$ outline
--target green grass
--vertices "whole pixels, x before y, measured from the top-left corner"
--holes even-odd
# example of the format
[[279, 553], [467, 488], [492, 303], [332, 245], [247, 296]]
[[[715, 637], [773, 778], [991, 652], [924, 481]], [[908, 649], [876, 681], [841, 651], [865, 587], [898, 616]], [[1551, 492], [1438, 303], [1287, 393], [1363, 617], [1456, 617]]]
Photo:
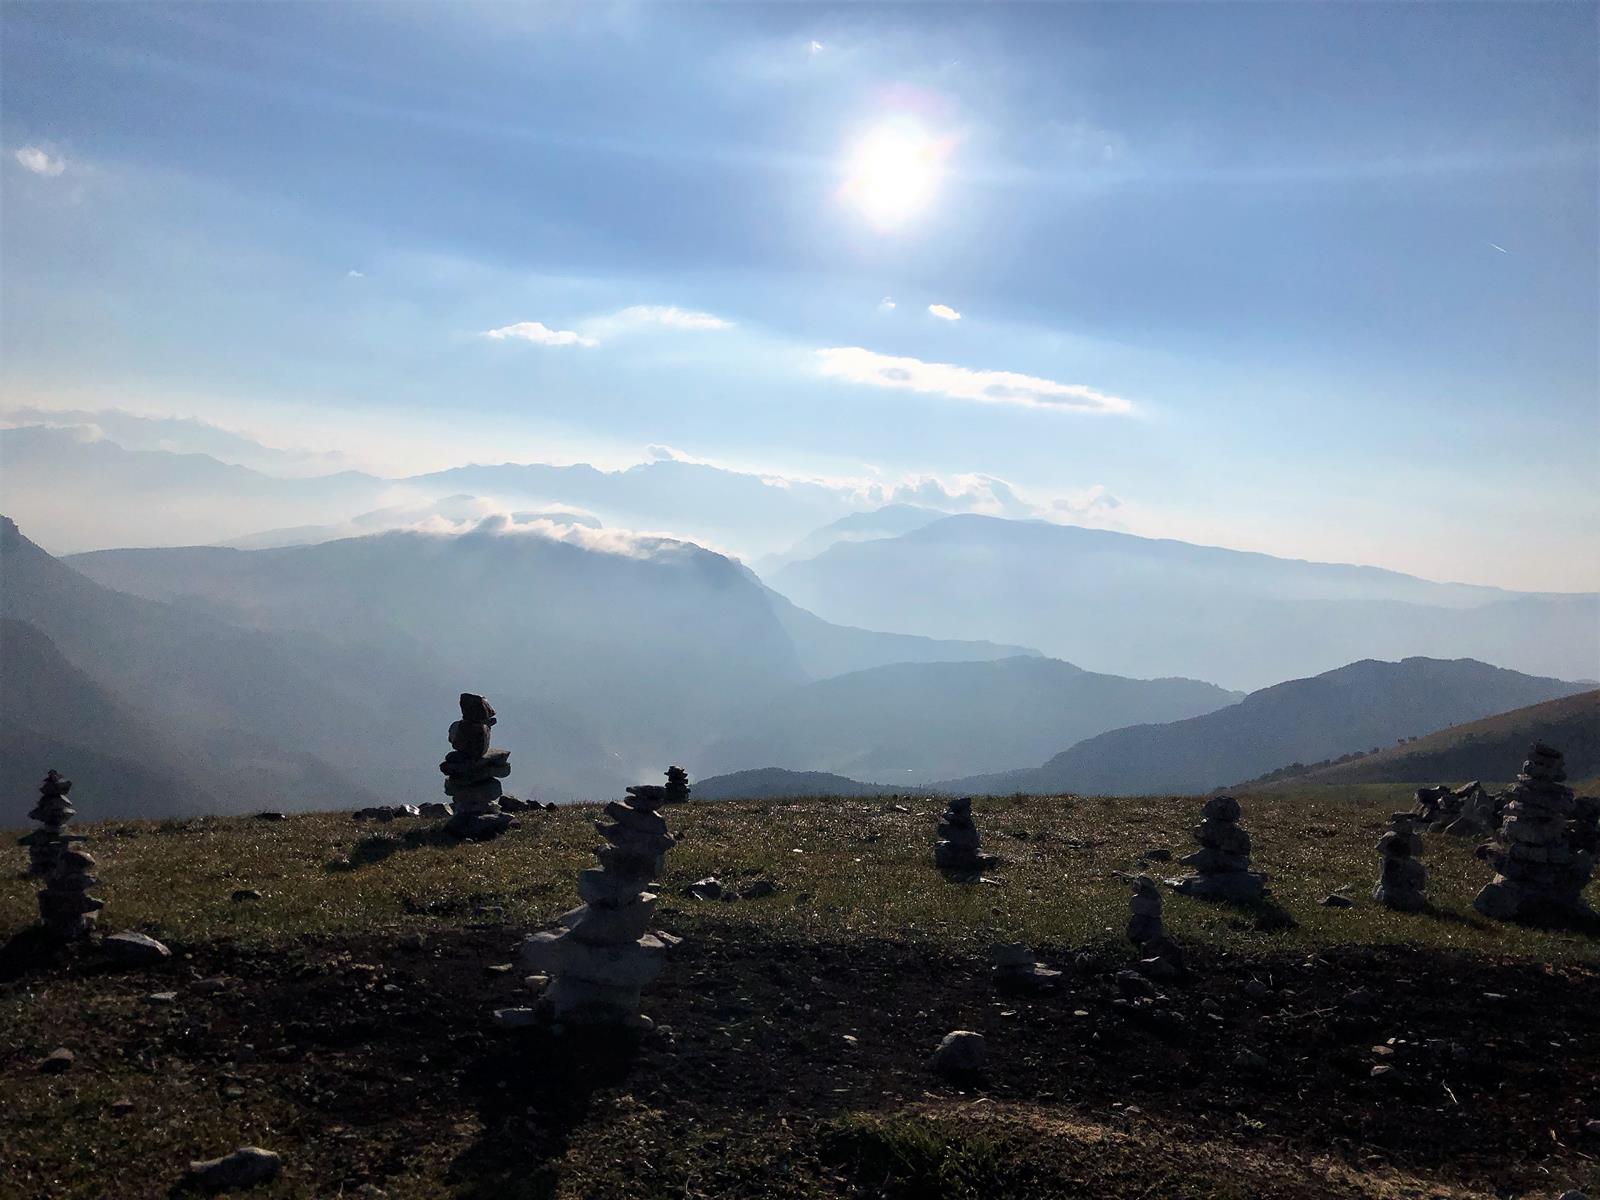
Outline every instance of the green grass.
[[[661, 910], [664, 926], [685, 909], [697, 919], [816, 939], [876, 936], [981, 949], [996, 938], [1059, 946], [1119, 940], [1126, 915], [1127, 884], [1117, 873], [1136, 870], [1138, 854], [1155, 846], [1186, 854], [1200, 802], [1192, 798], [1011, 797], [979, 799], [974, 808], [987, 849], [1003, 857], [998, 886], [945, 886], [929, 865], [938, 802], [823, 798], [787, 803], [694, 803], [666, 814], [681, 843], [669, 854]], [[454, 928], [496, 907], [510, 926], [536, 926], [575, 904], [574, 875], [593, 862], [595, 807], [524, 814], [523, 827], [490, 844], [441, 845], [420, 836], [428, 823], [359, 824], [344, 815], [305, 815], [274, 823], [242, 818], [85, 824], [106, 901], [102, 929], [138, 929], [181, 944], [219, 938], [266, 944], [302, 934], [346, 934]], [[1246, 795], [1243, 822], [1254, 838], [1254, 864], [1267, 873], [1275, 912], [1256, 915], [1168, 894], [1165, 919], [1176, 937], [1240, 949], [1403, 943], [1552, 959], [1595, 956], [1595, 943], [1576, 934], [1528, 929], [1481, 920], [1469, 903], [1489, 872], [1472, 854], [1475, 843], [1438, 834], [1426, 837], [1432, 914], [1395, 914], [1370, 902], [1376, 843], [1390, 811], [1410, 805], [1408, 786], [1360, 785]], [[781, 887], [771, 899], [711, 906], [681, 897], [680, 886], [709, 873], [734, 883], [763, 875]], [[34, 919], [34, 885], [12, 875], [0, 882], [0, 927], [16, 928]], [[1357, 901], [1354, 910], [1327, 909], [1318, 902], [1337, 889]], [[230, 897], [237, 888], [258, 888], [264, 898], [237, 904]], [[1175, 862], [1151, 866], [1156, 873], [1181, 874]], [[394, 852], [365, 863], [374, 846]], [[336, 865], [354, 851], [358, 866]]]

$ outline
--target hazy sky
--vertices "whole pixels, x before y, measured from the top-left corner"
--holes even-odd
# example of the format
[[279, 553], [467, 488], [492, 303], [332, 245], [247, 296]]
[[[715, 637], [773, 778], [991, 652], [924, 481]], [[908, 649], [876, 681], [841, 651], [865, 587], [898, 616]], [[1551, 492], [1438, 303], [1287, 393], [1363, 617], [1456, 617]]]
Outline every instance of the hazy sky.
[[828, 477], [990, 474], [1044, 505], [1061, 496], [1084, 518], [1139, 532], [1526, 588], [1600, 588], [1600, 352], [1597, 348], [1597, 8], [1589, 4], [876, 6], [78, 4], [2, 8], [3, 375], [8, 402], [199, 416], [289, 444], [341, 449], [391, 471], [505, 459], [627, 463], [653, 443], [729, 465]]

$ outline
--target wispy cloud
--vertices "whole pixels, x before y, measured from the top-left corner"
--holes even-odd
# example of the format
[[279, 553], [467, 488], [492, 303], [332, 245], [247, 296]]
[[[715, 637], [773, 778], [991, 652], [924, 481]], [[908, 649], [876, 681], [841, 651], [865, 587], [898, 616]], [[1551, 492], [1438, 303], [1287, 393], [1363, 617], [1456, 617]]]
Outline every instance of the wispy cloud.
[[885, 295], [879, 304], [880, 311], [888, 312], [896, 310], [896, 301], [890, 296]]
[[616, 315], [616, 320], [624, 324], [636, 325], [649, 324], [677, 330], [696, 331], [726, 330], [733, 327], [733, 322], [707, 312], [688, 310], [673, 306], [635, 305], [624, 309]]
[[930, 314], [940, 319], [948, 321], [958, 321], [962, 318], [960, 312], [945, 304], [930, 304], [927, 309]]
[[973, 369], [951, 364], [925, 362], [915, 358], [884, 355], [859, 347], [818, 349], [821, 375], [854, 383], [935, 395], [970, 402], [1078, 412], [1126, 414], [1133, 410], [1132, 402], [1082, 385], [1066, 384], [1017, 372]]
[[29, 145], [15, 151], [14, 158], [25, 169], [35, 174], [48, 177], [60, 176], [65, 170], [67, 165], [65, 159], [40, 146]]
[[349, 269], [346, 274], [346, 279], [357, 280], [366, 279], [365, 273], [355, 269]]
[[569, 330], [554, 330], [537, 321], [517, 323], [483, 332], [482, 336], [494, 340], [521, 340], [545, 346], [570, 346], [594, 347], [599, 344], [597, 339]]

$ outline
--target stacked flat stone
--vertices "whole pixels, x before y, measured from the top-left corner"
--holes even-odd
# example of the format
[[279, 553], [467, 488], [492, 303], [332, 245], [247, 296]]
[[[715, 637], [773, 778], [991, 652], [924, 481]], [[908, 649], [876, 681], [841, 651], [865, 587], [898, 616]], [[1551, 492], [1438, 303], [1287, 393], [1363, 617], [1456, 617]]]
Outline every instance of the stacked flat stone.
[[1265, 874], [1251, 871], [1249, 859], [1251, 841], [1248, 832], [1238, 824], [1241, 809], [1236, 799], [1229, 796], [1216, 796], [1207, 800], [1203, 808], [1201, 823], [1194, 827], [1193, 833], [1202, 849], [1180, 859], [1181, 864], [1194, 868], [1196, 873], [1173, 882], [1181, 893], [1203, 898], [1233, 901], [1254, 901], [1264, 893]]
[[1396, 911], [1417, 912], [1425, 907], [1426, 868], [1418, 859], [1423, 851], [1422, 838], [1415, 828], [1424, 818], [1419, 814], [1394, 814], [1391, 829], [1383, 834], [1376, 847], [1380, 857], [1380, 876], [1373, 892], [1373, 899]]
[[1480, 851], [1497, 870], [1493, 880], [1475, 897], [1474, 908], [1495, 919], [1588, 919], [1593, 914], [1581, 895], [1592, 874], [1594, 853], [1572, 790], [1565, 786], [1566, 773], [1562, 753], [1538, 742], [1531, 749], [1504, 808], [1503, 821], [1495, 839]]
[[687, 803], [691, 789], [688, 782], [688, 773], [681, 767], [675, 765], [669, 767], [665, 773], [667, 781], [665, 788], [665, 803], [670, 804]]
[[495, 710], [483, 696], [463, 692], [459, 698], [461, 719], [451, 724], [448, 733], [451, 750], [440, 764], [440, 770], [446, 776], [444, 790], [453, 800], [453, 811], [445, 826], [446, 831], [458, 837], [476, 839], [492, 838], [517, 823], [515, 818], [501, 810], [499, 800], [504, 791], [500, 780], [510, 775], [509, 751], [490, 748], [490, 730], [496, 722]]
[[80, 835], [65, 834], [64, 828], [76, 813], [67, 796], [73, 784], [52, 768], [46, 775], [40, 787], [40, 798], [28, 815], [42, 826], [21, 838], [18, 843], [29, 849], [29, 865], [26, 875], [30, 878], [44, 878], [49, 875], [58, 857], [74, 841], [83, 840]]
[[18, 840], [30, 851], [29, 877], [44, 879], [44, 888], [37, 894], [42, 924], [54, 935], [63, 940], [78, 940], [88, 937], [105, 902], [86, 893], [98, 880], [90, 873], [96, 860], [75, 844], [84, 840], [83, 836], [65, 833], [65, 827], [76, 813], [67, 797], [73, 784], [51, 769], [40, 787], [40, 799], [28, 816], [42, 826]]
[[946, 809], [939, 819], [937, 830], [939, 839], [935, 845], [934, 856], [936, 867], [943, 871], [965, 876], [975, 875], [994, 860], [980, 851], [980, 838], [971, 814], [972, 799], [967, 797], [949, 799]]
[[1153, 879], [1141, 873], [1132, 880], [1133, 893], [1130, 899], [1130, 916], [1126, 931], [1128, 939], [1138, 948], [1140, 954], [1139, 971], [1155, 978], [1174, 978], [1184, 973], [1184, 962], [1181, 948], [1165, 934], [1161, 917], [1162, 899]]
[[663, 865], [664, 853], [676, 843], [658, 810], [667, 800], [667, 788], [655, 785], [628, 787], [629, 799], [604, 806], [609, 822], [594, 822], [607, 843], [596, 850], [601, 866], [578, 873], [578, 893], [586, 903], [557, 919], [561, 930], [536, 933], [525, 941], [520, 958], [527, 969], [553, 977], [545, 996], [553, 1020], [583, 1024], [623, 1025], [647, 1029], [651, 1022], [639, 1013], [640, 993], [662, 970], [667, 944], [649, 931], [658, 897], [650, 890]]

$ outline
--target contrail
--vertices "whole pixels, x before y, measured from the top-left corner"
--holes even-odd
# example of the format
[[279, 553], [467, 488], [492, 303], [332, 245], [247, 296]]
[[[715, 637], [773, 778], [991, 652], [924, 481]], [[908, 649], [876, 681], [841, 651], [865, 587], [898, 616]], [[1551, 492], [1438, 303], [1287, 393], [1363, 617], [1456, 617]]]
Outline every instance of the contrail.
[[1487, 244], [1496, 250], [1504, 254], [1509, 254], [1509, 251], [1504, 247], [1492, 242], [1487, 242]]

